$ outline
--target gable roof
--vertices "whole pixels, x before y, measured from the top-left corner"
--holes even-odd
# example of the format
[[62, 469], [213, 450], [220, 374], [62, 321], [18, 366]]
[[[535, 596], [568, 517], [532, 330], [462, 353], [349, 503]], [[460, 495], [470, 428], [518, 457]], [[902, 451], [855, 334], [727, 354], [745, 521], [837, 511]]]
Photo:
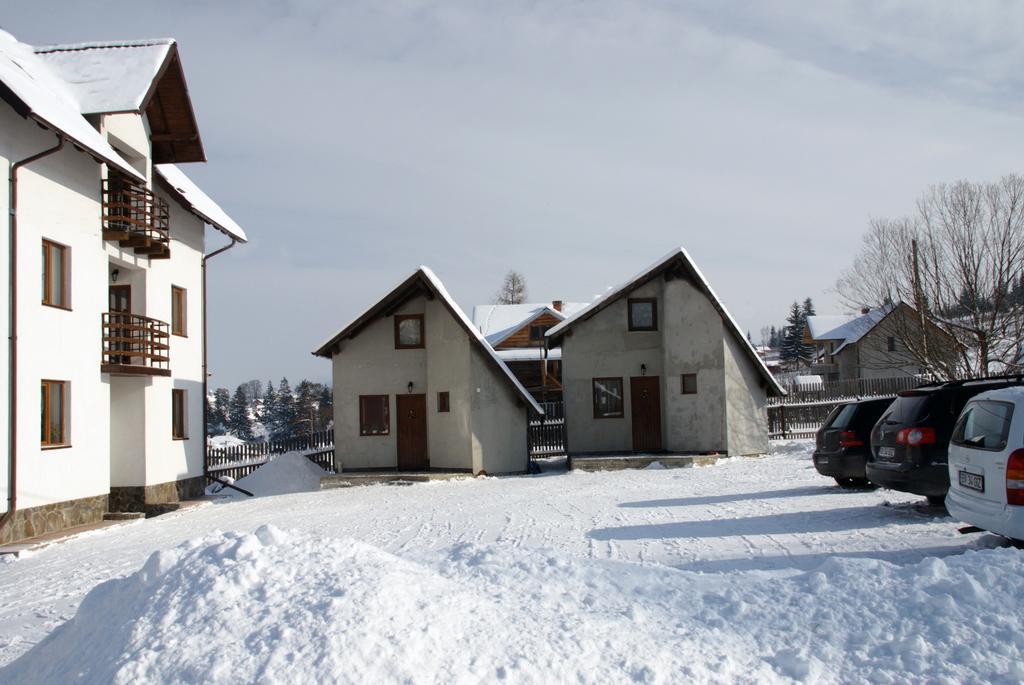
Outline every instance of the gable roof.
[[573, 303], [565, 302], [561, 312], [555, 309], [551, 303], [495, 304], [473, 306], [473, 323], [492, 346], [496, 346], [534, 320], [546, 313], [550, 314], [561, 320], [586, 307], [588, 303]]
[[158, 175], [165, 181], [165, 185], [187, 208], [201, 219], [229, 237], [240, 242], [247, 242], [247, 238], [242, 228], [215, 202], [193, 182], [176, 166], [172, 164], [153, 165]]
[[82, 114], [145, 113], [150, 126], [153, 161], [157, 163], [206, 161], [205, 155], [180, 61], [176, 40], [169, 38], [40, 46], [34, 48], [36, 55], [63, 81], [78, 103]]
[[353, 337], [379, 317], [386, 316], [389, 310], [396, 308], [409, 299], [419, 294], [429, 294], [437, 297], [457, 322], [467, 333], [471, 342], [477, 346], [496, 370], [506, 379], [516, 393], [536, 412], [541, 415], [545, 412], [516, 378], [511, 371], [450, 295], [439, 278], [427, 266], [420, 266], [417, 270], [393, 289], [379, 301], [346, 326], [337, 334], [321, 345], [313, 354], [317, 356], [329, 358], [333, 356], [333, 349], [338, 342], [347, 337]]
[[78, 103], [64, 82], [53, 73], [33, 51], [31, 46], [19, 42], [11, 34], [0, 30], [0, 97], [9, 103], [21, 117], [31, 117], [46, 128], [64, 135], [76, 146], [87, 152], [97, 160], [108, 164], [133, 178], [145, 180], [134, 168], [115, 151], [103, 137], [83, 116]]
[[857, 342], [871, 331], [898, 306], [894, 304], [889, 304], [872, 310], [864, 314], [850, 316], [814, 315], [807, 317], [807, 330], [812, 340], [819, 341], [843, 341], [832, 353], [837, 353], [849, 345]]
[[684, 248], [680, 247], [672, 250], [663, 257], [622, 284], [611, 289], [589, 305], [547, 331], [546, 336], [551, 343], [555, 343], [578, 322], [589, 319], [611, 304], [635, 289], [661, 275], [678, 269], [707, 297], [722, 318], [726, 328], [734, 337], [769, 388], [779, 395], [786, 395], [785, 391], [774, 377], [713, 290], [707, 280]]

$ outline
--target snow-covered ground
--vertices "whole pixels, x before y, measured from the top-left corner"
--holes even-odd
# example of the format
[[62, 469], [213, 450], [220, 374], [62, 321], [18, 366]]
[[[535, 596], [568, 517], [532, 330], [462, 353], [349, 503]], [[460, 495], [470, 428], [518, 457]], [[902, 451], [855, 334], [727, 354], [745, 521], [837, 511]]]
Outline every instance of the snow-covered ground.
[[731, 459], [706, 468], [473, 479], [398, 487], [379, 486], [234, 500], [86, 534], [0, 566], [0, 663], [16, 661], [0, 674], [0, 682], [96, 681], [265, 682], [353, 681], [670, 682], [1019, 682], [1024, 676], [1024, 558], [995, 535], [958, 535], [956, 523], [922, 506], [918, 498], [885, 491], [843, 491], [814, 471], [804, 443], [784, 445], [765, 458]]

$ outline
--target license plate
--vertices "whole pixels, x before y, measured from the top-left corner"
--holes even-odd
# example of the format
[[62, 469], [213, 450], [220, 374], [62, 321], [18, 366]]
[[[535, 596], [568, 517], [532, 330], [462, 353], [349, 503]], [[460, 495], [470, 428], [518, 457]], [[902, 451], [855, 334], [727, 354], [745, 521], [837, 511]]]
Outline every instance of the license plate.
[[970, 473], [965, 471], [959, 471], [959, 484], [963, 487], [981, 492], [984, 492], [984, 476], [979, 474]]
[[878, 448], [878, 457], [885, 459], [891, 459], [895, 457], [895, 448], [891, 447], [883, 446]]

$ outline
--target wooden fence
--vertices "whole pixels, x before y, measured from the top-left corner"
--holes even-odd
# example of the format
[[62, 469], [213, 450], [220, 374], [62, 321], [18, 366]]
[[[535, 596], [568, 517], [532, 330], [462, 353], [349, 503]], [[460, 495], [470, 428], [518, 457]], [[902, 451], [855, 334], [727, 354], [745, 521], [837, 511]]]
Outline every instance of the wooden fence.
[[237, 445], [221, 448], [208, 447], [206, 455], [206, 474], [213, 477], [222, 478], [226, 476], [236, 480], [250, 474], [277, 454], [296, 451], [305, 451], [308, 459], [330, 473], [334, 473], [334, 433], [333, 428], [285, 440], [262, 442], [248, 442]]
[[785, 397], [769, 397], [767, 410], [769, 427], [769, 437], [773, 439], [791, 439], [812, 438], [833, 409], [841, 403], [869, 397], [880, 398], [895, 397], [899, 392], [917, 387], [928, 380], [923, 377], [904, 377], [865, 379], [784, 387], [788, 393]]
[[565, 454], [566, 434], [564, 411], [564, 405], [562, 401], [549, 401], [540, 403], [545, 412], [544, 417], [531, 413], [528, 423], [528, 439], [529, 453], [530, 457], [553, 456]]

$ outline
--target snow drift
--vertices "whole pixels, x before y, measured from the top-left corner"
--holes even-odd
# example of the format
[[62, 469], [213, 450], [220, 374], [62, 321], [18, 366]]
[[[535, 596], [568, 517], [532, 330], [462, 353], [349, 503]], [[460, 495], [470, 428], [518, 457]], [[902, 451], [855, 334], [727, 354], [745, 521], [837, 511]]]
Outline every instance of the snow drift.
[[1024, 561], [1016, 549], [989, 550], [902, 566], [871, 559], [831, 559], [812, 572], [783, 577], [761, 572], [698, 575], [657, 565], [592, 560], [498, 544], [460, 544], [405, 559], [358, 541], [325, 539], [264, 526], [252, 533], [219, 533], [153, 554], [139, 572], [97, 585], [85, 598], [74, 617], [0, 673], [0, 682], [18, 682], [475, 682], [505, 679], [514, 682], [878, 682], [1022, 680]]
[[[312, 462], [300, 452], [289, 452], [276, 456], [248, 475], [236, 481], [225, 479], [233, 484], [258, 496], [264, 496], [288, 494], [318, 490], [320, 486], [320, 478], [327, 474], [321, 468]], [[242, 493], [215, 483], [207, 488], [207, 494], [216, 494], [235, 497], [247, 497]]]

